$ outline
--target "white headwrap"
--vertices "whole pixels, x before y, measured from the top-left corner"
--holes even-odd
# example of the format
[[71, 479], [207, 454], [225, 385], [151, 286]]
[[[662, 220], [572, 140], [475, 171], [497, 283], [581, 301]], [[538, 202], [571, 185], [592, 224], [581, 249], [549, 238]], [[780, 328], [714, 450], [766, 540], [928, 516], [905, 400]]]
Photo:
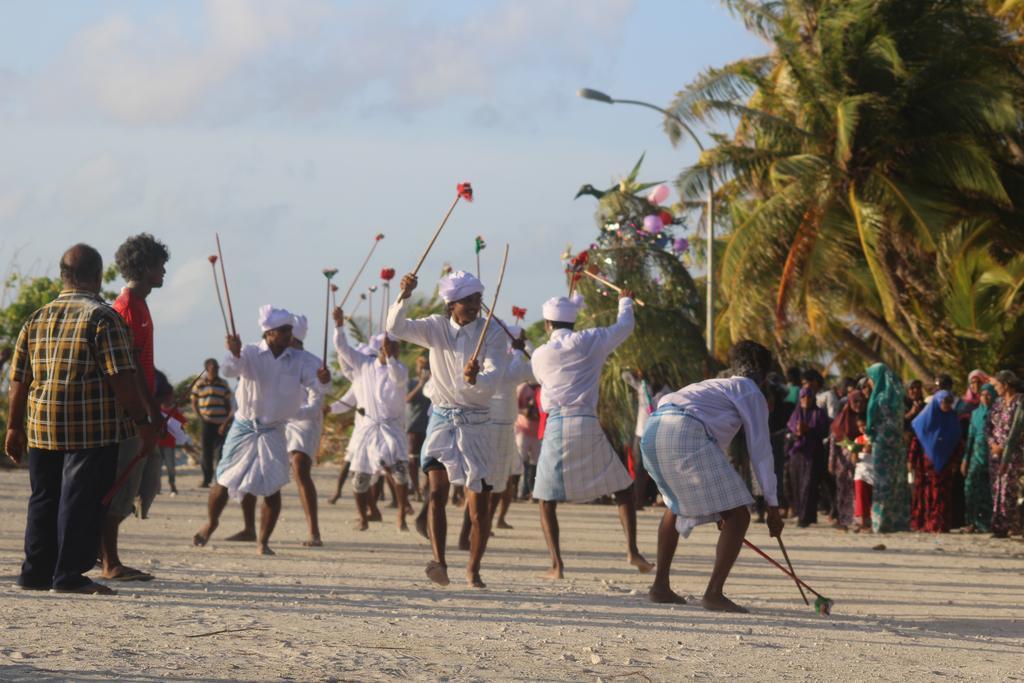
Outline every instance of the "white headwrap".
[[380, 334], [373, 336], [369, 341], [368, 347], [371, 353], [375, 354], [379, 354], [381, 348], [386, 337], [386, 333], [380, 333]]
[[550, 299], [543, 304], [542, 311], [542, 317], [546, 320], [555, 322], [570, 323], [574, 323], [583, 304], [583, 298], [577, 291], [571, 299], [564, 297], [558, 297]]
[[440, 295], [446, 303], [451, 303], [484, 291], [484, 286], [477, 277], [472, 274], [461, 270], [452, 273], [441, 279], [438, 286]]
[[303, 342], [307, 334], [309, 326], [307, 316], [299, 314], [293, 316], [292, 331], [293, 336]]
[[260, 307], [259, 312], [259, 323], [260, 327], [264, 332], [284, 326], [294, 326], [294, 318], [291, 313], [284, 309], [276, 308], [269, 304]]
[[377, 355], [377, 350], [374, 350], [369, 344], [362, 343], [356, 346], [356, 350], [365, 355]]

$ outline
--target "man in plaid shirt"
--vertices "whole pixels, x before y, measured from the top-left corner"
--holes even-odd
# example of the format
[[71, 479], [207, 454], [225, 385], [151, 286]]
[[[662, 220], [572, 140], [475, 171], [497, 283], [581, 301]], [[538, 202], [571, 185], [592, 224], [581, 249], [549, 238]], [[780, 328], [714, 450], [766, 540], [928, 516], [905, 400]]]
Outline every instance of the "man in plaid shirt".
[[105, 510], [101, 500], [114, 482], [119, 440], [136, 433], [149, 448], [158, 438], [136, 380], [136, 369], [129, 332], [121, 317], [99, 298], [103, 267], [101, 255], [89, 245], [77, 244], [64, 253], [59, 266], [64, 289], [56, 299], [33, 313], [25, 324], [16, 343], [10, 375], [9, 417], [4, 451], [17, 464], [27, 456], [31, 486], [25, 536], [25, 559], [17, 584], [24, 589], [94, 594], [113, 594], [110, 589], [83, 576], [95, 564]]

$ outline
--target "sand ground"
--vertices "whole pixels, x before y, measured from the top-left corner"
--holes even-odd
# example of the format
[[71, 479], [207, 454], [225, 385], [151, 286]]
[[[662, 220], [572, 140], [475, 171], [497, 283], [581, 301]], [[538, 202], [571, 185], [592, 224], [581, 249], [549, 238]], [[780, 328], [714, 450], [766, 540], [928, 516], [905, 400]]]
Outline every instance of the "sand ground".
[[[497, 533], [484, 560], [485, 590], [431, 587], [422, 572], [430, 550], [418, 535], [395, 531], [394, 511], [384, 508], [385, 522], [364, 533], [353, 530], [354, 507], [348, 489], [337, 506], [320, 505], [325, 548], [304, 549], [305, 523], [293, 484], [284, 490], [285, 507], [274, 541], [276, 557], [258, 557], [253, 546], [222, 541], [241, 524], [237, 506], [227, 509], [221, 531], [207, 548], [190, 548], [189, 539], [203, 517], [205, 495], [194, 470], [180, 473], [178, 497], [159, 496], [148, 521], [128, 520], [121, 535], [124, 560], [158, 575], [152, 584], [119, 584], [117, 597], [62, 596], [19, 591], [12, 586], [20, 563], [28, 480], [25, 471], [0, 470], [0, 680], [63, 678], [81, 680], [129, 679], [314, 680], [505, 680], [668, 681], [698, 678], [766, 680], [1024, 680], [1024, 544], [971, 536], [898, 535], [882, 537], [842, 534], [823, 528], [785, 530], [792, 561], [808, 583], [837, 602], [832, 617], [820, 617], [804, 605], [791, 581], [751, 552], [744, 550], [730, 580], [729, 595], [752, 610], [748, 616], [710, 613], [695, 605], [661, 606], [645, 601], [650, 580], [625, 566], [622, 540], [613, 507], [569, 505], [559, 509], [568, 578], [556, 584], [538, 577], [548, 561], [534, 504], [517, 503], [508, 518], [516, 529]], [[702, 527], [682, 544], [674, 568], [675, 588], [686, 595], [700, 594], [709, 571], [716, 537], [713, 527]], [[658, 511], [640, 514], [641, 549], [653, 560]], [[337, 470], [319, 467], [315, 473], [322, 500]], [[767, 550], [773, 547], [763, 526], [756, 526], [748, 536]], [[461, 578], [465, 554], [451, 551], [452, 578]], [[224, 629], [247, 629], [205, 636]]]

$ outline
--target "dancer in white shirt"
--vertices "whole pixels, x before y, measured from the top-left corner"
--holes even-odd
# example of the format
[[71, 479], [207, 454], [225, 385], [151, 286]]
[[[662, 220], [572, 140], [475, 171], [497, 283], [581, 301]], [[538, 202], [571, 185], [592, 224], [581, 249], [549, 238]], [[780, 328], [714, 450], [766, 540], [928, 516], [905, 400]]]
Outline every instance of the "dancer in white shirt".
[[291, 347], [293, 316], [289, 312], [267, 305], [260, 308], [259, 323], [263, 332], [263, 341], [243, 346], [239, 336], [229, 336], [226, 343], [229, 352], [221, 366], [225, 377], [240, 377], [236, 394], [238, 405], [234, 421], [227, 436], [217, 471], [216, 484], [211, 487], [208, 503], [208, 522], [193, 536], [193, 545], [204, 546], [216, 528], [229, 497], [262, 496], [264, 500], [257, 543], [260, 554], [273, 555], [268, 543], [281, 509], [280, 490], [289, 480], [289, 465], [285, 429], [288, 419], [309, 417], [303, 410], [307, 390], [324, 391], [330, 380], [330, 373], [321, 366], [315, 368]]
[[642, 440], [642, 450], [645, 466], [661, 492], [667, 507], [659, 528], [656, 579], [650, 591], [650, 600], [662, 603], [684, 603], [684, 599], [671, 590], [669, 578], [671, 565], [680, 533], [685, 539], [698, 524], [717, 522], [721, 531], [717, 547], [714, 569], [702, 599], [703, 608], [716, 611], [747, 612], [723, 595], [724, 584], [737, 557], [750, 522], [749, 506], [754, 502], [751, 493], [731, 464], [724, 450], [742, 427], [754, 471], [768, 506], [767, 523], [771, 537], [779, 536], [784, 526], [778, 509], [777, 488], [770, 438], [767, 401], [763, 392], [772, 361], [768, 349], [748, 339], [738, 343], [729, 351], [733, 377], [707, 380], [689, 385], [662, 398], [658, 410], [649, 418]]
[[401, 293], [388, 312], [387, 331], [388, 335], [429, 348], [432, 413], [421, 457], [422, 468], [429, 480], [429, 529], [434, 558], [426, 567], [427, 576], [438, 585], [449, 585], [445, 555], [447, 524], [445, 509], [451, 484], [464, 485], [472, 523], [470, 555], [467, 570], [467, 582], [472, 587], [486, 587], [480, 576], [480, 565], [490, 531], [490, 491], [498, 468], [489, 428], [491, 399], [503, 373], [507, 357], [504, 333], [496, 325], [489, 328], [478, 359], [471, 358], [484, 328], [484, 321], [480, 318], [483, 284], [472, 274], [458, 271], [443, 278], [439, 284], [439, 292], [446, 305], [445, 314], [411, 321], [406, 316], [407, 301], [419, 282], [415, 275], [406, 275], [401, 282]]
[[344, 317], [340, 308], [333, 311], [335, 323], [334, 344], [341, 362], [351, 369], [358, 404], [363, 407], [365, 412], [350, 439], [350, 466], [354, 476], [353, 486], [359, 517], [359, 530], [367, 530], [370, 500], [374, 495], [370, 488], [374, 479], [382, 475], [390, 476], [395, 486], [399, 510], [398, 529], [407, 532], [406, 516], [409, 512], [407, 460], [407, 438], [405, 430], [405, 393], [408, 380], [408, 368], [397, 359], [398, 344], [383, 334], [372, 337], [370, 345], [376, 354], [363, 353], [349, 346], [343, 327]]
[[556, 512], [557, 503], [563, 501], [584, 502], [613, 493], [627, 542], [627, 561], [644, 574], [654, 568], [639, 552], [636, 542], [636, 513], [630, 475], [610, 445], [597, 418], [598, 385], [604, 361], [631, 333], [634, 327], [631, 293], [624, 291], [619, 301], [618, 319], [614, 325], [574, 332], [579, 304], [564, 297], [554, 298], [543, 304], [543, 315], [550, 340], [535, 351], [532, 361], [533, 372], [541, 386], [544, 406], [549, 415], [538, 461], [533, 497], [540, 500], [541, 521], [553, 565], [546, 576], [553, 579], [563, 579], [564, 564], [560, 552], [559, 530]]
[[[289, 420], [285, 428], [288, 451], [290, 455], [292, 473], [296, 482], [308, 526], [309, 538], [302, 544], [307, 547], [319, 547], [323, 545], [318, 524], [317, 495], [316, 488], [311, 475], [312, 464], [318, 450], [323, 429], [323, 403], [324, 395], [320, 390], [307, 389], [305, 403], [300, 411], [308, 417]], [[304, 340], [308, 332], [308, 321], [305, 315], [295, 315], [292, 333], [292, 347], [314, 370], [323, 364], [322, 360], [304, 349]]]

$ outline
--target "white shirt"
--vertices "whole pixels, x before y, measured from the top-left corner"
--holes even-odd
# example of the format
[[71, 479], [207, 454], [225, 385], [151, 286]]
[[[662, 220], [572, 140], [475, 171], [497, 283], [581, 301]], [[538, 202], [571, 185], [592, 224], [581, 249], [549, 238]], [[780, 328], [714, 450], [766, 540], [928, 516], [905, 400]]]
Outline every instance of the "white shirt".
[[460, 326], [445, 316], [436, 314], [423, 319], [411, 320], [406, 317], [407, 299], [393, 303], [388, 312], [387, 332], [390, 336], [428, 348], [431, 373], [430, 398], [435, 405], [444, 408], [464, 407], [480, 410], [488, 410], [508, 359], [506, 351], [505, 334], [496, 324], [490, 327], [478, 360], [480, 368], [475, 385], [466, 384], [463, 375], [465, 366], [472, 356], [485, 323], [482, 317], [465, 326]]
[[531, 362], [522, 352], [509, 350], [510, 360], [506, 367], [505, 372], [491, 401], [491, 416], [492, 422], [502, 424], [514, 424], [518, 415], [518, 388], [522, 383], [534, 381]]
[[[243, 419], [268, 424], [282, 423], [292, 418], [303, 419], [313, 416], [302, 407], [306, 402], [307, 388], [322, 393], [328, 385], [321, 384], [316, 376], [320, 361], [316, 357], [297, 349], [287, 348], [276, 359], [265, 340], [257, 344], [244, 345], [238, 358], [229, 352], [221, 364], [222, 374], [227, 377], [238, 377], [239, 381], [235, 394], [238, 404], [236, 415]], [[308, 357], [317, 360], [316, 364], [309, 362]]]
[[727, 448], [740, 429], [743, 427], [753, 469], [768, 504], [775, 507], [778, 503], [776, 478], [769, 434], [767, 401], [756, 383], [745, 376], [717, 379], [711, 379], [689, 385], [662, 398], [658, 407], [670, 404], [681, 407], [701, 421], [723, 450]]
[[383, 366], [376, 356], [362, 353], [354, 349], [348, 344], [343, 327], [335, 327], [334, 344], [340, 360], [351, 368], [354, 390], [357, 404], [364, 409], [366, 418], [378, 422], [397, 420], [402, 421], [403, 427], [406, 412], [405, 397], [408, 379], [408, 368], [395, 358], [389, 358]]
[[607, 327], [575, 331], [556, 329], [551, 333], [549, 341], [537, 349], [533, 355], [532, 364], [534, 375], [541, 385], [544, 405], [547, 410], [560, 407], [577, 407], [590, 408], [596, 416], [598, 397], [598, 385], [602, 369], [606, 359], [634, 330], [633, 300], [620, 297], [617, 322]]
[[637, 411], [634, 435], [641, 438], [650, 415], [657, 407], [661, 398], [669, 393], [668, 389], [664, 387], [653, 395], [650, 394], [650, 385], [644, 380], [637, 379], [629, 370], [622, 372], [622, 380], [637, 392]]

